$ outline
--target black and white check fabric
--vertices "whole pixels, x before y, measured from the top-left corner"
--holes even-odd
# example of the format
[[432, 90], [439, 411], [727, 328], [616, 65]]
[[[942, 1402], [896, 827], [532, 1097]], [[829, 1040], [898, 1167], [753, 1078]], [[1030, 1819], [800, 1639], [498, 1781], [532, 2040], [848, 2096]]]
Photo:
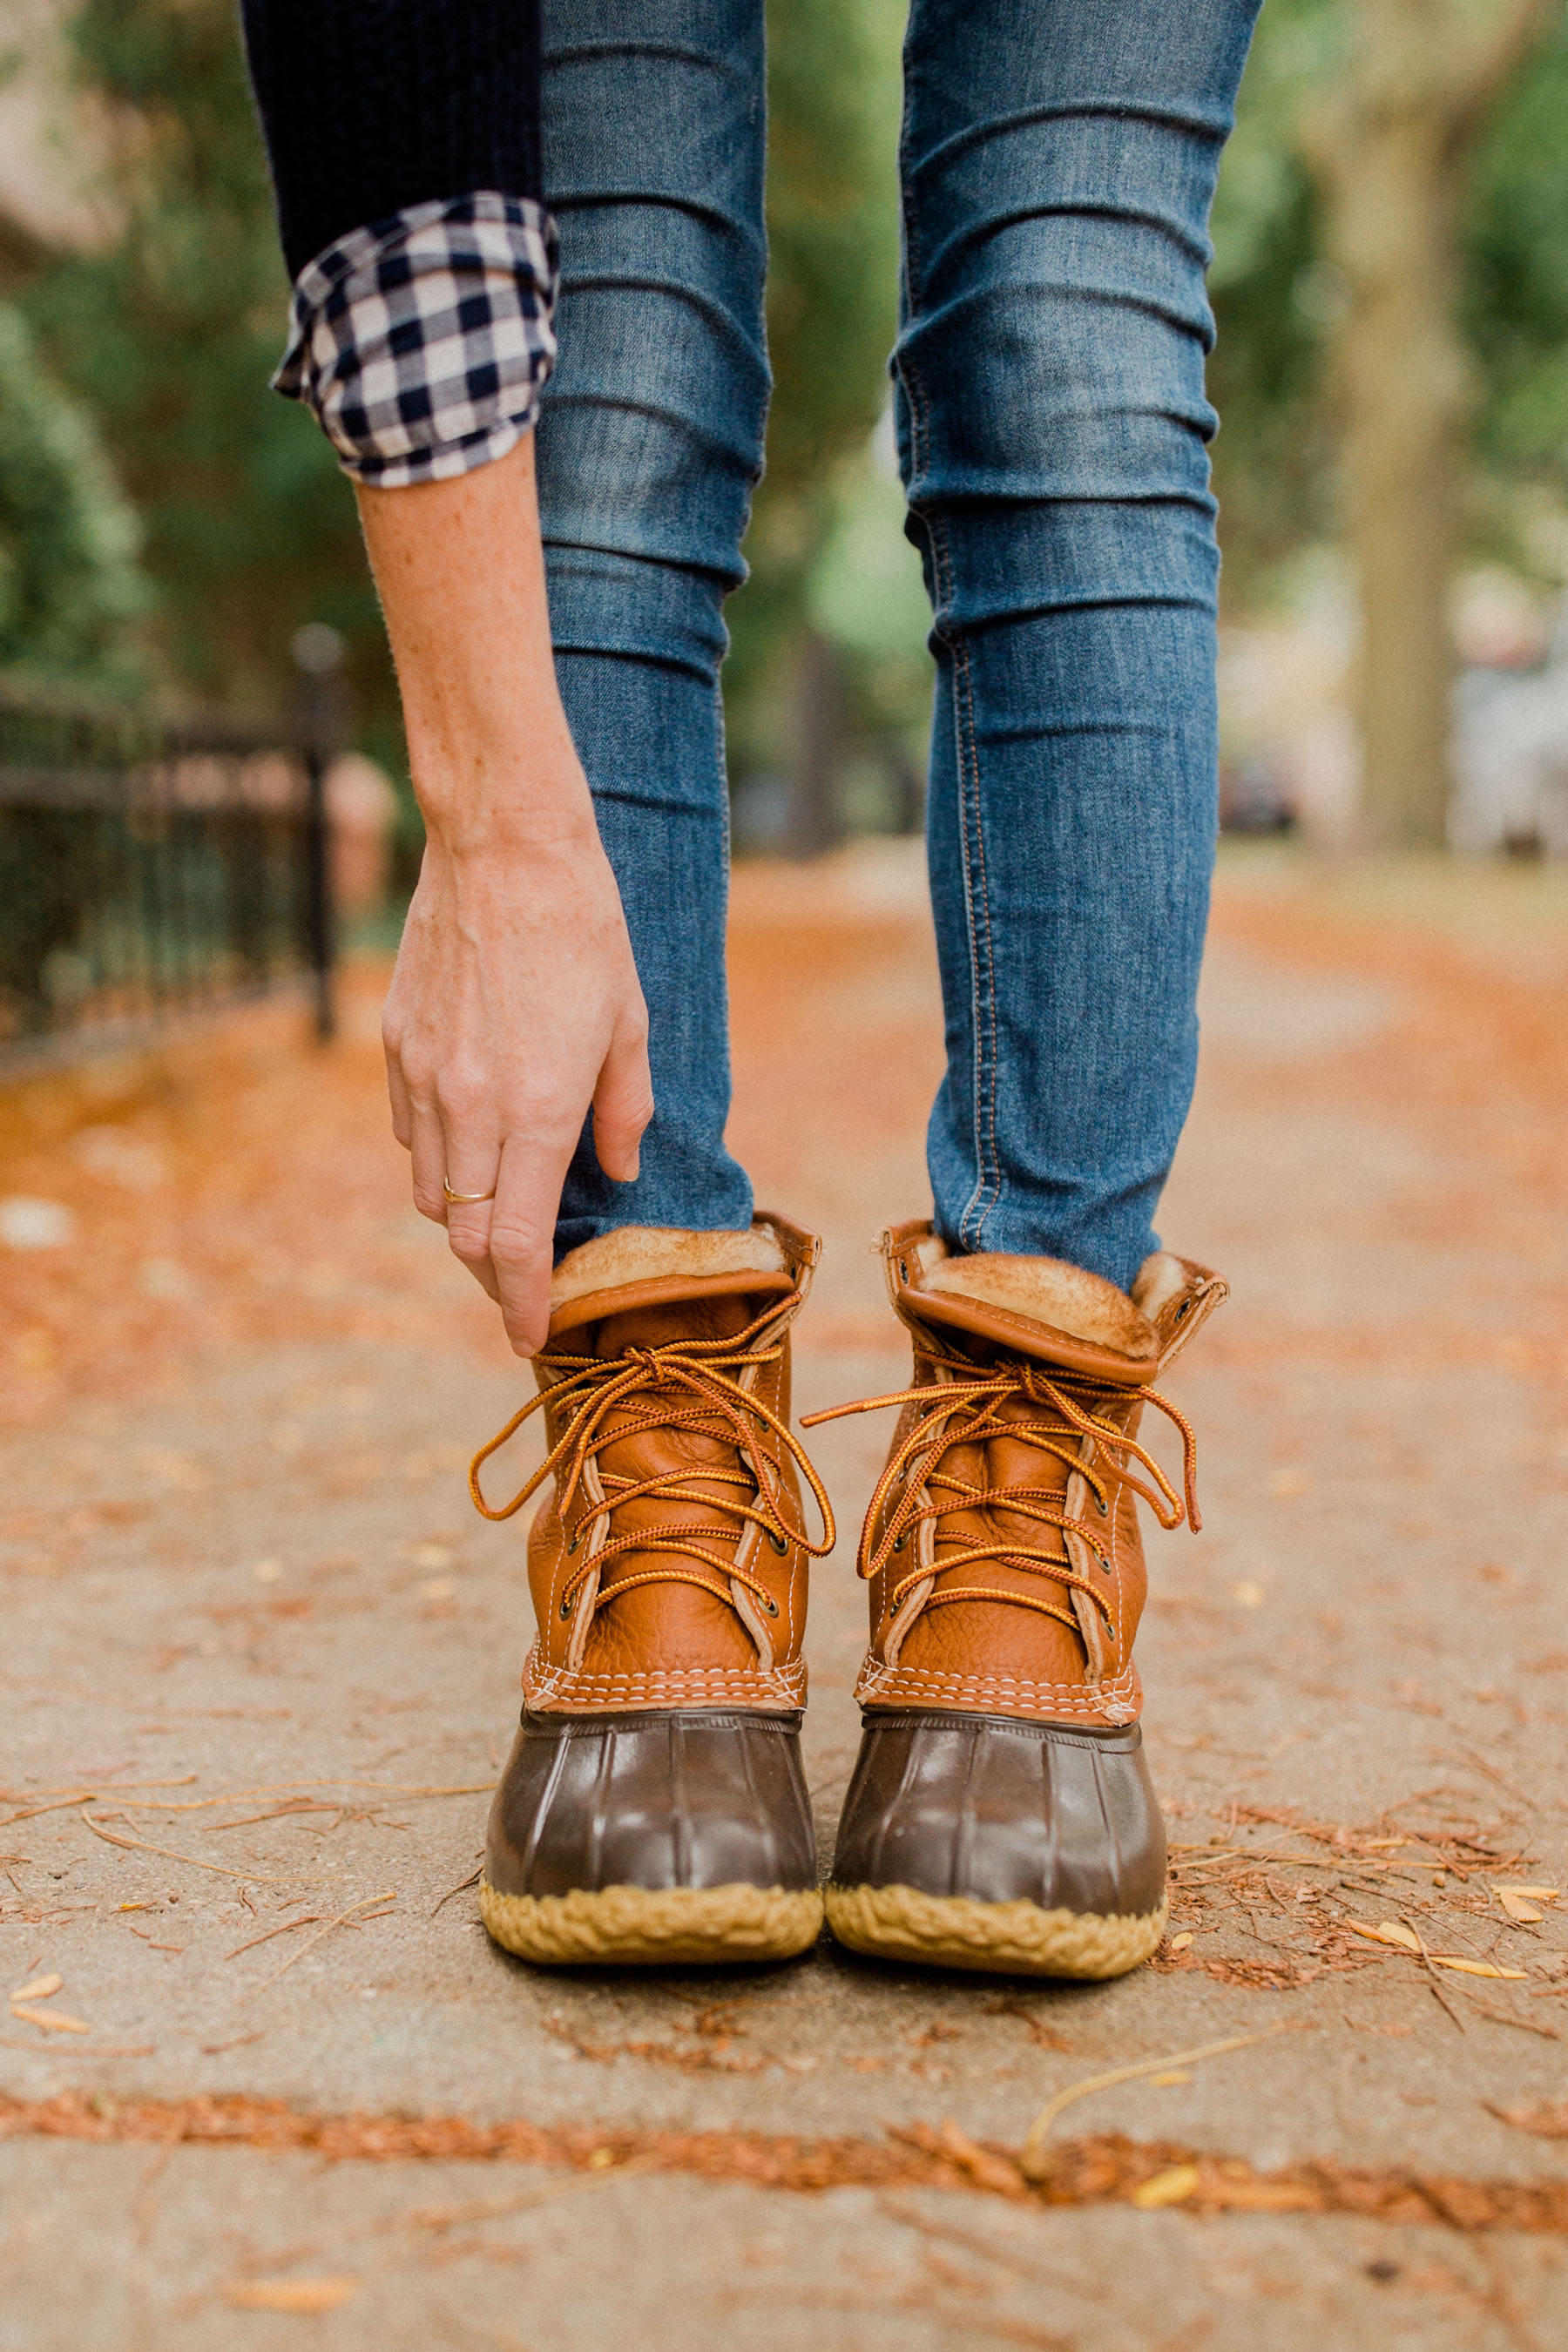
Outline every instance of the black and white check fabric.
[[289, 347], [272, 382], [276, 390], [310, 404], [352, 477], [390, 488], [458, 476], [503, 456], [536, 422], [540, 395], [556, 357], [553, 316], [558, 273], [555, 226], [540, 204], [486, 191], [456, 199], [428, 201], [344, 235], [306, 266], [295, 282]]

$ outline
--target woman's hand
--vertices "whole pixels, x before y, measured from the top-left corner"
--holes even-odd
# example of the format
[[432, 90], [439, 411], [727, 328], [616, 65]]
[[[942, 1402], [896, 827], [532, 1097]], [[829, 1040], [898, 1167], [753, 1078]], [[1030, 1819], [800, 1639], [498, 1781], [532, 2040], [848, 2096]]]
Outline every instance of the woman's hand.
[[[447, 483], [359, 493], [362, 519], [397, 665], [416, 787], [428, 839], [382, 1024], [395, 1131], [412, 1156], [416, 1205], [447, 1228], [451, 1247], [498, 1302], [514, 1349], [531, 1354], [546, 1337], [553, 1232], [564, 1175], [592, 1104], [595, 1150], [607, 1176], [626, 1182], [637, 1175], [639, 1138], [653, 1111], [644, 1004], [618, 895], [554, 684], [530, 436], [505, 458]], [[485, 1196], [452, 1203], [447, 1192]]]
[[[615, 879], [596, 836], [537, 850], [458, 856], [428, 845], [382, 1021], [395, 1132], [412, 1156], [415, 1202], [423, 1214], [447, 1224], [451, 1248], [500, 1305], [508, 1336], [518, 1353], [531, 1354], [545, 1338], [554, 1223], [564, 1177], [591, 1103], [597, 1158], [608, 1177], [626, 1182], [637, 1176], [639, 1139], [653, 1109], [647, 1051], [647, 1018]], [[444, 1188], [493, 1198], [449, 1204]]]

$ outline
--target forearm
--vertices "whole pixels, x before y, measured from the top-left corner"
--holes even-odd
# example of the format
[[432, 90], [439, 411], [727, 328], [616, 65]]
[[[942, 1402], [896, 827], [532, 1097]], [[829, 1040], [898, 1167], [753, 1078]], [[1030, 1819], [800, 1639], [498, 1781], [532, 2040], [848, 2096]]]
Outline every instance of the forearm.
[[393, 491], [357, 488], [361, 517], [399, 677], [415, 789], [431, 838], [452, 854], [590, 840], [596, 835], [591, 803], [554, 683], [532, 447], [530, 434], [506, 457], [455, 479]]

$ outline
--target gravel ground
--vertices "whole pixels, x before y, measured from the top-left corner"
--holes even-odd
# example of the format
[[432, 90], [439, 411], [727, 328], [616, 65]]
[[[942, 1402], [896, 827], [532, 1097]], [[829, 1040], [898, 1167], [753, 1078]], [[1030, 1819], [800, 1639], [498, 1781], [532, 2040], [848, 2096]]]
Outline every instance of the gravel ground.
[[[468, 1889], [526, 1638], [516, 1529], [483, 1526], [467, 1506], [462, 1465], [524, 1392], [486, 1304], [411, 1209], [381, 1097], [374, 965], [349, 974], [341, 1042], [317, 1054], [288, 1008], [258, 1008], [163, 1052], [0, 1094], [0, 1202], [47, 1200], [75, 1221], [72, 1244], [0, 1254], [0, 1580], [5, 1612], [0, 1937], [8, 1992], [58, 1977], [0, 2026], [0, 2347], [202, 2347], [292, 2340], [588, 2352], [608, 2342], [795, 2347], [1320, 2346], [1551, 2347], [1568, 2327], [1568, 1813], [1562, 1761], [1568, 1634], [1560, 1592], [1568, 1359], [1568, 886], [1551, 871], [1376, 866], [1325, 870], [1273, 849], [1226, 860], [1206, 976], [1200, 1095], [1162, 1220], [1168, 1244], [1224, 1270], [1237, 1293], [1171, 1383], [1198, 1431], [1205, 1533], [1152, 1539], [1152, 1601], [1141, 1650], [1152, 1757], [1178, 1846], [1170, 1939], [1152, 1967], [1110, 1988], [1057, 1988], [895, 1972], [824, 1948], [790, 1969], [654, 1978], [531, 1973], [488, 1946]], [[800, 1410], [899, 1383], [903, 1360], [869, 1237], [924, 1203], [921, 1132], [941, 1046], [933, 962], [916, 864], [901, 844], [863, 846], [814, 869], [742, 868], [735, 901], [736, 1137], [760, 1195], [828, 1237], [798, 1347]], [[848, 1694], [864, 1632], [853, 1538], [887, 1433], [858, 1420], [818, 1433], [842, 1540], [814, 1584], [808, 1759], [826, 1845], [856, 1739]], [[1008, 2154], [1056, 2094], [1145, 2061], [1150, 2070], [1084, 2094], [1052, 2126], [1054, 2205], [1027, 2195]]]

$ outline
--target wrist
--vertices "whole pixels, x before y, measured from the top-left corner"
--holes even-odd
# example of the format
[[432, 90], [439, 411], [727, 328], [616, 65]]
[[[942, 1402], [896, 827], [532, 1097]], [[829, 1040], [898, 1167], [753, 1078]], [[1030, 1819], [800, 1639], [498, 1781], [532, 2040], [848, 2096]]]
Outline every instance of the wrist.
[[598, 843], [597, 826], [585, 778], [574, 755], [569, 760], [544, 762], [521, 758], [504, 763], [500, 772], [413, 759], [413, 781], [428, 842], [443, 856], [458, 858], [541, 855], [553, 850], [574, 854]]

